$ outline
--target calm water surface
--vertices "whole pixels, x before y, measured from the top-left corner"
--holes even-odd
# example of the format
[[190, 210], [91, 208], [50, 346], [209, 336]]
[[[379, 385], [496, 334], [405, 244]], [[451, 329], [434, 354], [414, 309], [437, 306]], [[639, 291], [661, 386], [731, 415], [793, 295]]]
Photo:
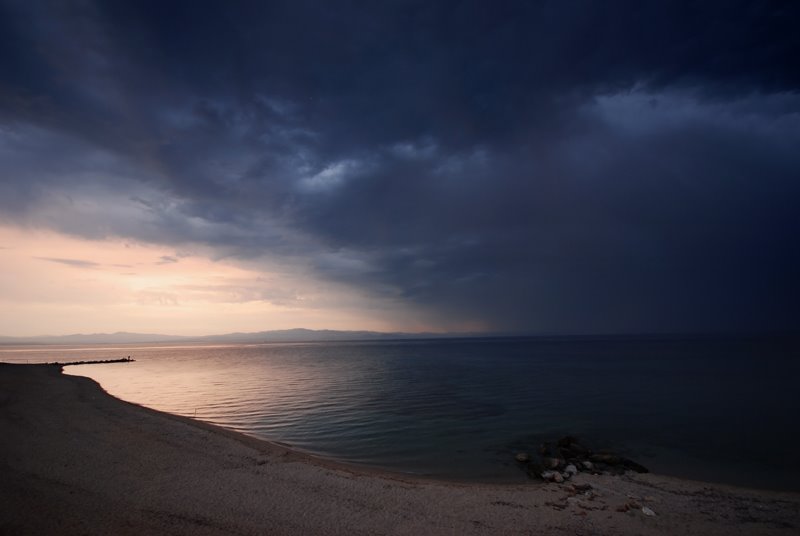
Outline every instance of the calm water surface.
[[116, 358], [131, 355], [136, 363], [67, 367], [66, 373], [92, 377], [113, 395], [157, 409], [190, 416], [264, 438], [285, 442], [303, 450], [344, 461], [433, 476], [498, 481], [521, 481], [526, 478], [513, 461], [513, 454], [569, 433], [580, 437], [591, 446], [617, 449], [657, 472], [698, 479], [778, 489], [798, 489], [800, 466], [796, 461], [798, 443], [797, 414], [800, 409], [800, 344], [790, 339], [709, 340], [463, 339], [424, 341], [185, 346], [0, 347], [0, 361], [33, 362]]

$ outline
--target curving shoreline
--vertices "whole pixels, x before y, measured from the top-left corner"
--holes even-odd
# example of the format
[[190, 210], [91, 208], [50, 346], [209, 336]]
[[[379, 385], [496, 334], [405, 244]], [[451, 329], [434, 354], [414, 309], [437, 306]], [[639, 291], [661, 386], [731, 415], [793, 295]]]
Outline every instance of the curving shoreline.
[[800, 526], [800, 495], [695, 482], [648, 474], [618, 477], [579, 475], [573, 485], [509, 485], [442, 481], [354, 466], [324, 459], [186, 417], [163, 413], [116, 399], [89, 378], [61, 374], [59, 366], [0, 364], [0, 529], [0, 534], [520, 534], [557, 532], [572, 534], [671, 534], [679, 531], [690, 534], [795, 534]]

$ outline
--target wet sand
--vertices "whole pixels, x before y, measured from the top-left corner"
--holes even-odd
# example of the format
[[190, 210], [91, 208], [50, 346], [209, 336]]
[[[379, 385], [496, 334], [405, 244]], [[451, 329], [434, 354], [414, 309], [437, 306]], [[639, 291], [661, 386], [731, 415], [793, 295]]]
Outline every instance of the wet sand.
[[623, 477], [580, 475], [568, 484], [487, 485], [429, 481], [321, 460], [287, 448], [187, 418], [162, 413], [115, 399], [91, 379], [64, 375], [56, 365], [0, 365], [0, 535], [145, 534], [249, 535], [314, 534], [576, 534], [580, 535], [611, 534], [797, 534], [800, 529], [800, 493], [770, 492], [683, 480], [648, 474], [630, 474]]

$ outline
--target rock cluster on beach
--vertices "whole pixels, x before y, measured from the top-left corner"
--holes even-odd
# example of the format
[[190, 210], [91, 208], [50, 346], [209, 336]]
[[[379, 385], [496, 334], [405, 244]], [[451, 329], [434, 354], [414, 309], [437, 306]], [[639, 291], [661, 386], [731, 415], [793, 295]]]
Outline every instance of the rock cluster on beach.
[[648, 469], [634, 461], [606, 450], [594, 451], [586, 447], [575, 438], [570, 436], [560, 438], [556, 443], [545, 442], [541, 444], [536, 455], [532, 455], [526, 452], [518, 452], [514, 458], [522, 466], [531, 478], [539, 478], [547, 482], [561, 483], [571, 478], [580, 472], [586, 472], [592, 474], [623, 474], [626, 470], [630, 470], [641, 473], [647, 473]]

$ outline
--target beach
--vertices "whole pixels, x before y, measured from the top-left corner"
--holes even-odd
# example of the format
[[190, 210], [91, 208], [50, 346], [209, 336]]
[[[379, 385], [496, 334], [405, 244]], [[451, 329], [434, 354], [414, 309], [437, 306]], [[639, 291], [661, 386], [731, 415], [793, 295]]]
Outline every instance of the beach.
[[188, 418], [155, 411], [111, 397], [92, 379], [63, 375], [59, 366], [0, 364], [0, 534], [240, 534], [676, 534], [795, 534], [800, 528], [800, 494], [747, 489], [646, 474], [616, 476], [580, 474], [566, 484], [546, 484], [532, 480], [522, 486], [436, 481], [337, 463]]

